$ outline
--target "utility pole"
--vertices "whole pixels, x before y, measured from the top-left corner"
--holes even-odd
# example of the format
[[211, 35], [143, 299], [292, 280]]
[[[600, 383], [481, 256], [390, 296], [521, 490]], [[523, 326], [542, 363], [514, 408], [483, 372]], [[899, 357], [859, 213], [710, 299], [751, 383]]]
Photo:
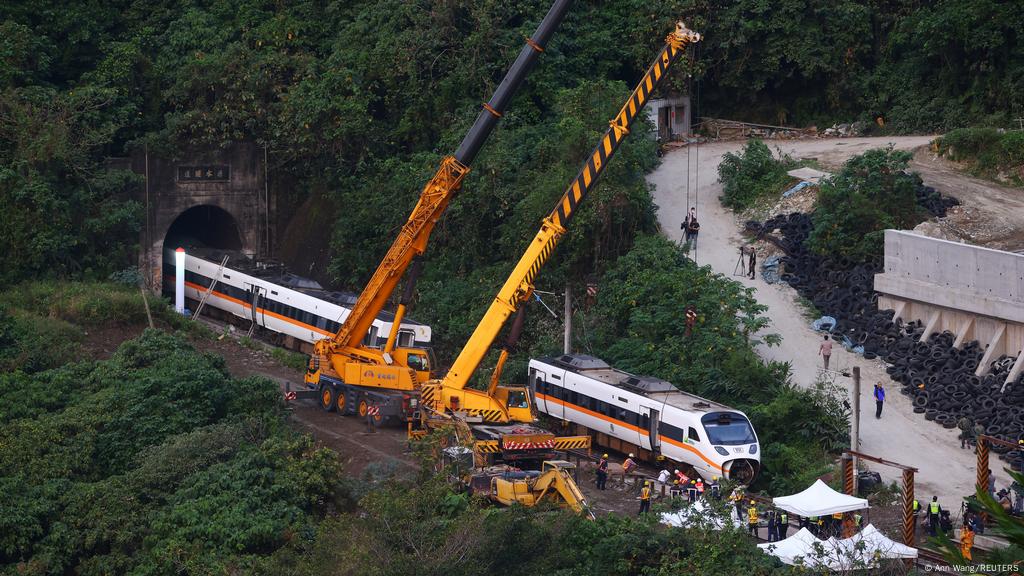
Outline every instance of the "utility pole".
[[572, 354], [572, 313], [571, 286], [569, 282], [567, 281], [565, 289], [565, 295], [564, 304], [565, 308], [564, 313], [564, 354]]
[[[859, 428], [860, 406], [860, 390], [861, 378], [859, 366], [855, 366], [852, 371], [853, 375], [851, 436], [850, 445], [852, 451], [859, 452]], [[857, 457], [853, 456], [852, 464], [853, 476], [853, 485], [854, 495], [856, 495], [858, 490]]]

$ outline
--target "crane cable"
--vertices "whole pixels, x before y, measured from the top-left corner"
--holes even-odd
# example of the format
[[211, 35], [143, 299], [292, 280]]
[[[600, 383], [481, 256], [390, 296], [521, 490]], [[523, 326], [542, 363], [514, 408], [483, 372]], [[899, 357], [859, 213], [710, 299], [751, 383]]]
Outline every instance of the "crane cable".
[[[695, 173], [694, 196], [694, 201], [693, 205], [695, 209], [699, 206], [699, 174], [700, 170], [699, 159], [699, 141], [695, 153]], [[697, 118], [700, 118], [701, 93], [702, 87], [702, 79], [697, 79], [697, 94], [696, 101], [694, 106]], [[698, 45], [693, 48], [695, 56], [692, 62], [695, 68], [701, 57], [702, 47]], [[696, 246], [694, 246], [694, 261], [696, 264]]]

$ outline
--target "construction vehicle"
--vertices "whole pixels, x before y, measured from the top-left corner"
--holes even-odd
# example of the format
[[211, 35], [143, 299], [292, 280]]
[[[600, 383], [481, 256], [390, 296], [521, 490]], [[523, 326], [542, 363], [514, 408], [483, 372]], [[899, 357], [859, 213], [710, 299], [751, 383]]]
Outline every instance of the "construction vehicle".
[[[688, 44], [699, 41], [701, 36], [680, 22], [674, 32], [667, 37], [666, 44], [620, 111], [610, 122], [610, 126], [554, 209], [542, 222], [541, 227], [499, 292], [448, 372], [442, 380], [433, 380], [423, 385], [420, 391], [420, 403], [423, 427], [429, 429], [436, 424], [441, 425], [453, 415], [464, 420], [492, 425], [488, 434], [479, 432], [489, 430], [486, 426], [474, 426], [478, 439], [496, 443], [501, 430], [493, 426], [517, 423], [520, 427], [536, 421], [532, 394], [528, 387], [508, 387], [498, 385], [501, 371], [508, 356], [510, 346], [506, 345], [502, 350], [487, 390], [467, 389], [467, 384], [510, 315], [532, 296], [535, 278], [566, 232], [567, 225], [628, 133], [630, 127], [655, 89], [665, 77], [668, 69], [681, 55]], [[522, 429], [528, 437], [540, 437], [533, 429]], [[511, 332], [515, 336], [520, 328], [514, 326]]]
[[576, 465], [564, 460], [549, 460], [543, 462], [542, 468], [539, 472], [519, 471], [507, 471], [477, 474], [472, 481], [474, 486], [486, 485], [486, 495], [490, 500], [505, 505], [519, 504], [525, 506], [535, 506], [547, 501], [564, 505], [580, 514], [584, 514], [591, 519], [595, 518], [582, 492], [574, 480], [572, 473]]
[[[557, 497], [576, 510], [590, 514], [585, 499], [569, 473], [570, 463], [548, 459], [547, 454], [560, 450], [590, 446], [590, 436], [560, 437], [533, 425], [536, 420], [535, 405], [529, 387], [500, 386], [500, 375], [523, 323], [521, 305], [532, 296], [535, 278], [566, 231], [566, 226], [628, 133], [633, 122], [650, 96], [688, 44], [700, 40], [700, 35], [678, 23], [675, 31], [667, 37], [665, 46], [622, 108], [610, 123], [610, 127], [551, 213], [543, 221], [541, 227], [444, 378], [427, 382], [420, 387], [419, 428], [412, 436], [426, 435], [430, 430], [452, 430], [463, 453], [472, 446], [473, 466], [479, 470], [469, 475], [467, 482], [473, 492], [480, 493], [485, 486], [489, 499], [505, 504], [518, 503], [529, 506]], [[519, 311], [486, 390], [468, 389], [469, 381], [510, 315]], [[541, 472], [485, 467], [498, 452], [505, 463], [521, 460], [535, 461], [544, 454]]]
[[[307, 388], [317, 391], [321, 406], [326, 410], [365, 415], [368, 401], [375, 404], [382, 420], [405, 420], [415, 408], [415, 392], [420, 384], [431, 378], [434, 364], [426, 349], [396, 346], [397, 330], [392, 330], [382, 350], [362, 344], [373, 321], [391, 297], [409, 266], [425, 251], [430, 234], [461, 185], [479, 151], [570, 7], [572, 0], [556, 0], [532, 36], [528, 38], [516, 60], [465, 136], [454, 155], [445, 157], [433, 178], [426, 184], [412, 213], [360, 295], [337, 333], [315, 343], [305, 377]], [[414, 265], [406, 284], [405, 294], [397, 308], [393, 325], [399, 326], [406, 311], [418, 270]]]

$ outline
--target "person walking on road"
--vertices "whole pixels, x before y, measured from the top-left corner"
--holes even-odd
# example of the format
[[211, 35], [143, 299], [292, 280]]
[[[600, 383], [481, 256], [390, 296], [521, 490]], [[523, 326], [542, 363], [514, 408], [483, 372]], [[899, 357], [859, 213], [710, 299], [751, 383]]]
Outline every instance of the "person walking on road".
[[608, 475], [608, 454], [603, 454], [597, 465], [596, 474], [596, 486], [598, 490], [606, 490], [606, 486]]
[[692, 249], [695, 250], [700, 229], [700, 225], [695, 215], [691, 219], [689, 223], [690, 243]]
[[[691, 226], [692, 223], [696, 222], [696, 208], [691, 206], [690, 210], [685, 217], [681, 227], [684, 233], [684, 239], [686, 243], [691, 243], [691, 245], [695, 245], [696, 238]], [[699, 223], [696, 228], [699, 230]]]
[[973, 427], [970, 420], [967, 416], [962, 416], [957, 422], [957, 426], [960, 431], [961, 448], [965, 449], [970, 439], [971, 434], [973, 430]]
[[881, 382], [877, 382], [874, 387], [873, 395], [876, 402], [876, 419], [880, 419], [885, 399], [885, 391], [883, 387]]
[[647, 480], [645, 483], [640, 494], [640, 507], [638, 516], [650, 511], [650, 502], [652, 490], [651, 487], [651, 481]]
[[819, 348], [819, 355], [823, 356], [824, 369], [827, 370], [829, 369], [829, 364], [830, 358], [832, 351], [832, 342], [828, 334], [824, 334], [824, 339]]
[[977, 453], [977, 444], [981, 436], [985, 434], [986, 430], [985, 426], [980, 422], [975, 422], [974, 429], [975, 453]]
[[756, 250], [754, 246], [749, 247], [749, 279], [755, 279], [756, 261], [757, 259], [756, 254]]

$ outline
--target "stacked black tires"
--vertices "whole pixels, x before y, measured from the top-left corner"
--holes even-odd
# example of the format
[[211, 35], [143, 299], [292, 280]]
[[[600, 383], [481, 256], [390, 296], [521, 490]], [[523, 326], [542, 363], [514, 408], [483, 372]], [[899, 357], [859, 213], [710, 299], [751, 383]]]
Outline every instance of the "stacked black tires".
[[[889, 366], [886, 371], [901, 387], [901, 392], [912, 398], [915, 412], [946, 428], [955, 428], [961, 417], [982, 423], [987, 434], [1014, 442], [1024, 433], [1024, 376], [1003, 385], [1014, 359], [1005, 357], [994, 362], [990, 373], [980, 378], [973, 375], [985, 353], [977, 342], [971, 342], [958, 349], [953, 347], [954, 335], [947, 332], [931, 335], [925, 343], [919, 341], [924, 329], [919, 322], [893, 322], [894, 311], [879, 310], [872, 277], [883, 270], [880, 259], [860, 264], [840, 258], [824, 257], [811, 252], [805, 244], [813, 226], [810, 215], [801, 213], [776, 216], [763, 223], [748, 222], [747, 229], [778, 245], [783, 251], [784, 272], [780, 277], [823, 313], [837, 319], [833, 334], [838, 341], [862, 347], [865, 359], [882, 358]], [[920, 186], [917, 191], [918, 204], [934, 216], [944, 216], [948, 208], [959, 203], [955, 199], [943, 196], [930, 187]], [[994, 450], [1011, 459], [1012, 464], [1022, 465], [1019, 450], [1008, 454], [1004, 450]]]

